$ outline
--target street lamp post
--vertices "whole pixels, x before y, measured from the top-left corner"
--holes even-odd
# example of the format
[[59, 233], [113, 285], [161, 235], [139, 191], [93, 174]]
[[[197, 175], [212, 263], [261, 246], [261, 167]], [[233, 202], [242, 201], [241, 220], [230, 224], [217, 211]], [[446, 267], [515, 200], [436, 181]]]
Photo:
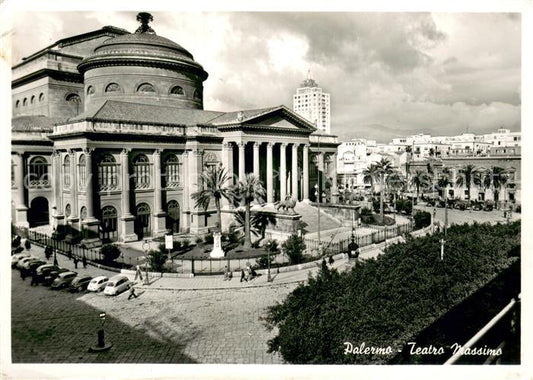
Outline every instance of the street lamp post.
[[444, 244], [447, 242], [443, 239], [440, 240], [441, 245], [440, 260], [442, 261], [444, 258]]
[[267, 250], [267, 259], [268, 263], [267, 276], [267, 282], [271, 282], [272, 280], [271, 275], [270, 258], [270, 247], [268, 247]]
[[148, 254], [150, 247], [148, 240], [145, 240], [142, 246], [143, 249], [145, 253], [145, 274], [144, 285], [149, 285], [148, 270], [149, 259], [148, 258]]

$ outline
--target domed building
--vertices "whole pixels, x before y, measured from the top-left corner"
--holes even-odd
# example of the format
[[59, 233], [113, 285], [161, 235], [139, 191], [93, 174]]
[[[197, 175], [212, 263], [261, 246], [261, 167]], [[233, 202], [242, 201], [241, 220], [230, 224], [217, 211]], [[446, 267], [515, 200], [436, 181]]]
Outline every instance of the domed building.
[[[234, 176], [230, 181], [235, 183], [249, 173], [259, 175], [267, 191], [267, 205], [289, 197], [299, 201], [314, 197], [314, 186], [318, 178], [317, 163], [323, 163], [327, 174], [319, 178], [322, 186], [327, 182], [333, 196], [336, 191], [336, 136], [316, 134], [314, 125], [283, 106], [228, 112], [203, 110], [204, 82], [209, 75], [188, 51], [178, 44], [156, 34], [149, 24], [153, 17], [147, 13], [140, 13], [137, 18], [141, 25], [134, 33], [108, 26], [95, 31], [63, 39], [29, 56], [13, 67], [12, 95], [13, 103], [12, 136], [12, 223], [23, 228], [50, 225], [53, 230], [68, 225], [69, 230], [80, 231], [86, 246], [100, 245], [102, 241], [132, 241], [172, 233], [204, 234], [215, 225], [215, 207], [198, 208], [190, 195], [198, 190], [201, 172], [213, 165], [221, 165]], [[226, 202], [223, 206], [224, 219], [230, 222], [236, 209]]]

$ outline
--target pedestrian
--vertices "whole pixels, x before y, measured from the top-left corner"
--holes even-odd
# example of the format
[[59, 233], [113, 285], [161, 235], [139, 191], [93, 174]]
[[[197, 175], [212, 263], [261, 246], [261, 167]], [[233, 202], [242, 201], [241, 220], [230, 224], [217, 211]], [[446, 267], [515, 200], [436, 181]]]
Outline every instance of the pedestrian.
[[329, 260], [328, 261], [330, 265], [333, 265], [334, 261], [333, 256], [329, 256]]
[[139, 296], [135, 294], [135, 289], [133, 285], [132, 285], [129, 290], [130, 292], [129, 297], [128, 295], [128, 300], [132, 299], [130, 298], [132, 297], [136, 298]]
[[30, 250], [31, 248], [31, 244], [28, 238], [27, 240], [26, 238], [25, 245], [26, 250]]
[[52, 248], [51, 246], [47, 246], [45, 249], [45, 254], [46, 260], [49, 260], [52, 254]]
[[77, 256], [76, 257], [75, 255], [73, 260], [75, 269], [79, 268], [78, 267], [78, 261], [79, 263]]
[[67, 253], [68, 259], [71, 260], [72, 260], [72, 251], [70, 248]]
[[83, 256], [82, 259], [82, 264], [84, 269], [86, 269], [87, 265], [87, 261], [85, 256]]
[[134, 280], [137, 280], [138, 276], [142, 282], [143, 279], [142, 274], [142, 272], [140, 268], [138, 264], [136, 267], [136, 271]]
[[37, 274], [34, 270], [32, 273], [32, 279], [30, 284], [31, 286], [35, 285], [36, 286], [38, 285], [38, 281]]
[[243, 280], [247, 282], [248, 282], [248, 281], [245, 275], [245, 272], [242, 268], [241, 271], [241, 277], [240, 282], [244, 281]]
[[27, 275], [26, 270], [23, 268], [21, 268], [20, 273], [20, 275], [23, 281], [24, 281]]
[[230, 272], [227, 266], [225, 266], [224, 269], [224, 281], [229, 280], [231, 280], [231, 270]]

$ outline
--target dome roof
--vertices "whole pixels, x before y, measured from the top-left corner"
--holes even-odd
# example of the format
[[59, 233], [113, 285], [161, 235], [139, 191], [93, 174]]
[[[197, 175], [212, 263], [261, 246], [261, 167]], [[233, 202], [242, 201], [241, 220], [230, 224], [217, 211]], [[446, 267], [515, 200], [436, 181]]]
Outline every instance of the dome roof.
[[193, 55], [180, 45], [166, 38], [156, 35], [153, 29], [148, 26], [148, 21], [151, 21], [151, 15], [141, 12], [137, 18], [142, 24], [135, 33], [111, 38], [105, 41], [95, 49], [93, 54], [85, 58], [78, 66], [78, 70], [82, 73], [95, 67], [127, 65], [161, 67], [190, 72], [197, 75], [204, 81], [208, 75], [204, 70], [201, 65], [194, 61]]

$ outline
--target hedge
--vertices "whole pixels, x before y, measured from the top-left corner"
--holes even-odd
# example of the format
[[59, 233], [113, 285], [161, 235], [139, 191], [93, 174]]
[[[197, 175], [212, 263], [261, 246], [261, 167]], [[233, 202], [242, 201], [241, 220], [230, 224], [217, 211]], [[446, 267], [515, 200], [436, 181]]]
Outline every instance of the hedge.
[[[520, 221], [506, 225], [463, 225], [450, 227], [446, 239], [444, 260], [440, 260], [440, 239], [444, 238], [442, 233], [414, 239], [410, 237], [406, 243], [392, 245], [387, 248], [384, 255], [360, 263], [349, 272], [343, 273], [328, 269], [322, 270], [305, 285], [300, 285], [281, 303], [269, 308], [265, 320], [268, 328], [278, 327], [278, 334], [268, 342], [269, 351], [279, 351], [286, 362], [294, 363], [339, 364], [363, 363], [382, 364], [388, 361], [420, 332], [446, 313], [454, 306], [482, 287], [519, 258], [514, 255], [520, 250]], [[367, 354], [363, 355], [345, 354], [346, 342], [351, 342], [355, 348], [364, 343], [366, 347], [391, 347], [392, 355]]]

